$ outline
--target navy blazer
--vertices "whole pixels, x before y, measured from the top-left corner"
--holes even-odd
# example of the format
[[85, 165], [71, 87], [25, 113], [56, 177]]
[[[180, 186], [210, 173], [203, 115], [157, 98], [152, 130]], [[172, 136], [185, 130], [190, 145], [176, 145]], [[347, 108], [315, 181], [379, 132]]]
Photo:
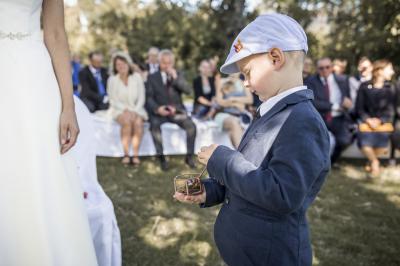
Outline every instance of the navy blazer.
[[[319, 113], [324, 117], [325, 117], [327, 113], [331, 111], [332, 105], [326, 95], [325, 92], [324, 86], [319, 75], [316, 74], [304, 80], [305, 85], [314, 92], [314, 104]], [[346, 97], [350, 98], [350, 91], [349, 82], [347, 76], [333, 74], [336, 82], [337, 83], [342, 95], [342, 102], [345, 96]]]
[[[313, 95], [312, 91], [307, 89], [292, 94], [279, 101], [273, 108], [252, 124], [244, 136], [237, 152], [222, 145], [217, 148], [209, 160], [207, 169], [211, 177], [203, 181], [206, 192], [206, 201], [201, 207], [208, 207], [223, 203], [214, 227], [214, 238], [222, 258], [230, 266], [263, 265], [275, 266], [294, 265], [312, 265], [312, 254], [306, 212], [318, 193], [330, 168], [329, 139], [327, 128], [312, 103]], [[269, 149], [268, 142], [271, 138], [269, 132], [281, 121], [284, 111], [291, 111]]]
[[[96, 80], [89, 67], [89, 66], [84, 67], [79, 73], [79, 78], [81, 85], [81, 90], [80, 97], [84, 99], [87, 99], [94, 103], [95, 105], [99, 105], [103, 103], [103, 97], [100, 95], [98, 85]], [[101, 75], [104, 88], [107, 90], [107, 86], [108, 74], [106, 69], [105, 68], [101, 68]]]

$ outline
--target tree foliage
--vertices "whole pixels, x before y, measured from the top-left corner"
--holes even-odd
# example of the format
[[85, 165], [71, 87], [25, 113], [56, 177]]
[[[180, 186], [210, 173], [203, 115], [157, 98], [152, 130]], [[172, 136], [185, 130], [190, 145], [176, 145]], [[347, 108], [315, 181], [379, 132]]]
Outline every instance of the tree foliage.
[[282, 12], [294, 17], [306, 30], [309, 40], [310, 56], [314, 58], [325, 56], [347, 59], [352, 66], [362, 56], [369, 56], [373, 59], [387, 58], [397, 65], [400, 61], [400, 1], [390, 0], [321, 0], [264, 0], [256, 9], [249, 11], [247, 6], [252, 0], [214, 0], [190, 1], [166, 0], [168, 1], [155, 0], [146, 4], [138, 0], [79, 0], [77, 6], [67, 8], [67, 28], [73, 48], [77, 52], [85, 54], [92, 49], [100, 50], [108, 55], [115, 50], [127, 50], [136, 61], [143, 61], [150, 46], [172, 49], [177, 54], [178, 65], [192, 73], [196, 71], [197, 64], [201, 59], [217, 56], [223, 61], [230, 44], [240, 29], [262, 12], [267, 11]]

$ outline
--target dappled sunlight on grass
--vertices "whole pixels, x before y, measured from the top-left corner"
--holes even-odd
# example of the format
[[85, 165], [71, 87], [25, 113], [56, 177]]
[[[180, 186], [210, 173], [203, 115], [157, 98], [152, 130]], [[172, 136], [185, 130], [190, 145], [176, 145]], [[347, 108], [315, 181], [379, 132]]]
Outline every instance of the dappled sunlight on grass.
[[313, 256], [313, 265], [321, 265], [319, 259], [317, 257]]
[[354, 167], [353, 165], [345, 164], [341, 166], [341, 170], [344, 176], [348, 178], [359, 180], [361, 180], [366, 178], [366, 174], [364, 171], [360, 171], [360, 167]]
[[206, 261], [206, 259], [209, 255], [211, 251], [212, 248], [210, 244], [206, 242], [202, 241], [192, 241], [182, 246], [179, 252], [183, 262], [189, 263], [193, 261], [197, 262], [196, 264], [200, 266], [201, 265], [205, 265]]
[[[173, 200], [173, 177], [180, 173], [197, 172], [201, 169], [200, 164], [195, 171], [191, 171], [184, 163], [184, 157], [174, 156], [168, 158], [170, 163], [170, 171], [161, 172], [157, 159], [149, 157], [142, 158], [142, 164], [139, 168], [121, 166], [120, 159], [106, 158], [98, 158], [99, 178], [106, 192], [113, 201], [123, 241], [123, 265], [158, 266], [168, 265], [179, 266], [206, 265], [215, 266], [224, 265], [220, 258], [213, 239], [213, 226], [220, 207], [201, 209], [196, 205], [186, 205]], [[380, 179], [367, 179], [364, 170], [364, 163], [356, 163], [344, 161], [339, 169], [333, 169], [316, 200], [308, 212], [314, 255], [313, 265], [327, 266], [346, 265], [400, 265], [400, 259], [397, 254], [400, 249], [400, 242], [397, 238], [400, 234], [400, 168], [385, 168]]]
[[380, 177], [382, 181], [391, 182], [398, 184], [400, 184], [400, 167], [388, 167], [383, 170], [381, 177]]
[[183, 210], [179, 211], [179, 216], [184, 219], [192, 220], [197, 221], [199, 220], [199, 215], [191, 211], [185, 209], [181, 209]]
[[197, 222], [185, 220], [178, 218], [167, 219], [161, 216], [151, 217], [151, 218], [147, 225], [139, 231], [139, 236], [141, 236], [145, 241], [148, 244], [159, 249], [163, 249], [169, 246], [175, 245], [180, 239], [180, 236], [188, 232], [192, 232], [196, 231], [197, 227]]

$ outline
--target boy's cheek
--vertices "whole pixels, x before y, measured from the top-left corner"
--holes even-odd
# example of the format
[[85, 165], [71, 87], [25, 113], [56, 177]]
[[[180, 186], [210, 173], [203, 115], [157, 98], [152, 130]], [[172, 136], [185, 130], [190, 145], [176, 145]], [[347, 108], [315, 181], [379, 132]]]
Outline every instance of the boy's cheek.
[[257, 89], [256, 93], [261, 101], [263, 101], [263, 102], [267, 100], [273, 96], [273, 93], [270, 92], [268, 88], [264, 86], [265, 87], [261, 87]]

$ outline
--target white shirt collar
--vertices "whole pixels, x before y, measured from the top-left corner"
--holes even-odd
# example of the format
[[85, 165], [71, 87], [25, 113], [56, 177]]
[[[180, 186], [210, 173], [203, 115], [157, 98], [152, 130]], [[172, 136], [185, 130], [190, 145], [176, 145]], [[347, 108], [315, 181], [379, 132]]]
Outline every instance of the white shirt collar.
[[332, 82], [336, 79], [334, 79], [334, 74], [332, 73], [330, 74], [329, 75], [329, 76], [325, 78], [325, 77], [320, 76], [320, 79], [323, 84], [325, 84], [325, 82]]
[[98, 69], [95, 68], [91, 65], [89, 65], [89, 68], [93, 75], [97, 74], [98, 70]]
[[297, 86], [299, 87], [295, 87], [282, 92], [270, 98], [266, 101], [261, 104], [259, 108], [260, 112], [261, 117], [262, 116], [272, 109], [278, 102], [287, 96], [288, 96], [298, 91], [307, 89], [307, 86]]

